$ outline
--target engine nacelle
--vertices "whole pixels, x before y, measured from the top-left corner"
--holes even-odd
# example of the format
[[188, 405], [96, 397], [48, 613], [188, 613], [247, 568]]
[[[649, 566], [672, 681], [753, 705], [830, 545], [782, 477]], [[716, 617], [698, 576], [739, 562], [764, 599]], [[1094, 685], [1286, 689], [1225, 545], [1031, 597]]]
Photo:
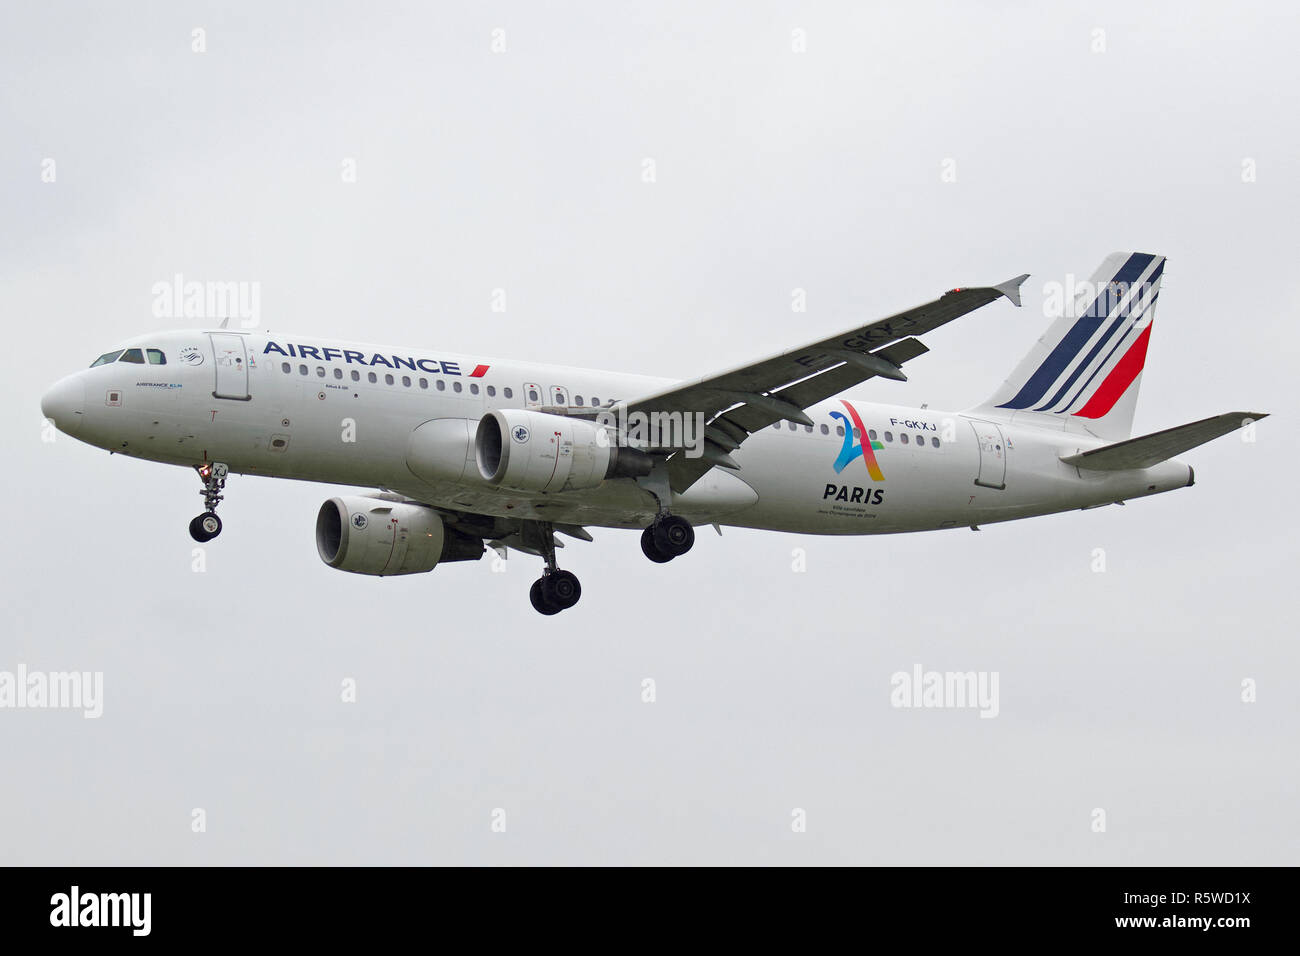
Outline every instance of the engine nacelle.
[[325, 501], [319, 510], [316, 525], [316, 541], [320, 557], [330, 567], [354, 573], [384, 576], [429, 572], [440, 562], [478, 559], [484, 551], [482, 540], [446, 527], [440, 515], [432, 509], [415, 503], [367, 497], [337, 497]]
[[475, 458], [480, 476], [490, 484], [525, 492], [553, 492], [595, 488], [608, 478], [641, 476], [651, 473], [652, 458], [639, 450], [616, 446], [603, 428], [587, 420], [522, 409], [504, 409], [489, 412], [480, 420], [475, 437]]

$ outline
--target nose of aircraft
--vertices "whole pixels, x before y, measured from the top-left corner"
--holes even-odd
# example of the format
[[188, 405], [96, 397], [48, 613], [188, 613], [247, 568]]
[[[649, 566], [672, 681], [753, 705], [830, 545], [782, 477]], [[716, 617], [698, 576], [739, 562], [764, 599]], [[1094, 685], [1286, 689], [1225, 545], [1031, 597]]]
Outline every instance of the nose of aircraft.
[[51, 419], [60, 430], [69, 435], [75, 434], [81, 426], [84, 415], [85, 397], [85, 385], [78, 375], [74, 375], [62, 379], [53, 385], [44, 395], [41, 400], [42, 413], [46, 418]]

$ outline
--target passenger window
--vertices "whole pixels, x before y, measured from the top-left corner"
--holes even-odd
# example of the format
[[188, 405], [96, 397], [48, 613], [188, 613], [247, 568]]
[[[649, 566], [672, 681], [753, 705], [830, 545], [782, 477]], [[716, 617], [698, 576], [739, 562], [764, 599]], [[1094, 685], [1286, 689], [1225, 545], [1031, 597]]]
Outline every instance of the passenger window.
[[368, 373], [367, 379], [370, 384], [376, 384], [378, 380], [377, 373], [372, 371]]
[[445, 390], [446, 386], [445, 380], [440, 379], [436, 381], [436, 389], [440, 391]]
[[148, 348], [146, 352], [148, 360], [148, 364], [155, 365], [167, 365], [165, 354], [160, 349]]
[[782, 426], [782, 422], [778, 421], [778, 422], [774, 423], [772, 427], [776, 430], [780, 430]]
[[899, 439], [901, 444], [909, 444], [909, 436], [905, 433], [900, 433]]
[[351, 380], [357, 383], [360, 379], [360, 373], [356, 370], [351, 370]]
[[317, 376], [320, 378], [324, 378], [326, 373], [323, 366], [317, 366]]
[[393, 385], [395, 380], [392, 374], [385, 374], [385, 384], [389, 385]]
[[598, 398], [593, 396], [591, 399], [591, 407], [599, 407], [600, 403]]
[[402, 376], [402, 383], [404, 387], [410, 387], [411, 383], [411, 380], [409, 376]]
[[584, 405], [584, 401], [582, 395], [575, 395], [574, 400], [575, 405], [580, 407]]
[[855, 427], [853, 429], [853, 438], [860, 441], [861, 437], [861, 432], [859, 428]]
[[876, 430], [870, 428], [868, 431], [869, 440], [874, 441], [878, 441], [878, 436]]
[[820, 431], [822, 435], [829, 435], [829, 429], [826, 424], [820, 424]]
[[335, 367], [334, 370], [334, 376], [336, 380], [341, 380], [343, 377], [343, 369]]
[[299, 365], [299, 373], [304, 376], [308, 374], [308, 367], [304, 364]]
[[915, 437], [916, 444], [921, 445], [919, 446], [924, 446], [925, 442], [925, 436], [919, 435]]
[[798, 426], [795, 422], [791, 421], [787, 423], [790, 431], [796, 431]]
[[281, 365], [283, 373], [287, 374], [291, 373], [291, 367], [290, 363], [284, 362]]
[[479, 394], [479, 387], [477, 383], [471, 383], [470, 388], [471, 394], [475, 395]]
[[884, 431], [884, 438], [886, 442], [892, 442], [894, 439], [893, 433], [889, 431]]
[[486, 392], [489, 397], [494, 397], [496, 394], [496, 390], [495, 386], [490, 385], [486, 387]]
[[808, 433], [812, 433], [814, 429], [812, 425], [805, 425], [805, 431]]
[[427, 390], [428, 386], [428, 379], [421, 377], [419, 380], [419, 388]]
[[92, 363], [91, 368], [115, 362], [122, 353], [123, 350], [116, 350], [102, 355]]
[[513, 390], [509, 387], [505, 387], [503, 390], [504, 398], [509, 399], [513, 397]]
[[124, 351], [119, 360], [121, 362], [136, 364], [144, 364], [144, 357], [140, 348], [132, 348]]
[[538, 401], [539, 397], [538, 392], [534, 389], [529, 388], [528, 393], [528, 399], [530, 402], [534, 402]]
[[843, 425], [836, 425], [836, 433], [838, 437], [843, 437], [845, 433]]
[[459, 381], [453, 382], [453, 390], [457, 393], [463, 392], [463, 384]]
[[932, 447], [936, 448], [940, 447], [940, 440], [936, 437], [932, 437], [931, 440]]

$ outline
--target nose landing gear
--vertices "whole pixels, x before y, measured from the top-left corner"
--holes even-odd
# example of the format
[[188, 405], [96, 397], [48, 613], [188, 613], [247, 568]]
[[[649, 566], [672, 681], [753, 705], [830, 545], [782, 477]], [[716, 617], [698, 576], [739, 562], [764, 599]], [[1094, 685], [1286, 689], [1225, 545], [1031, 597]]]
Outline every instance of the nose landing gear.
[[191, 520], [189, 524], [189, 533], [196, 542], [204, 543], [218, 536], [222, 529], [222, 523], [215, 510], [223, 497], [222, 493], [229, 471], [228, 467], [225, 463], [215, 462], [207, 462], [195, 467], [198, 474], [204, 485], [202, 493], [204, 499], [205, 511]]

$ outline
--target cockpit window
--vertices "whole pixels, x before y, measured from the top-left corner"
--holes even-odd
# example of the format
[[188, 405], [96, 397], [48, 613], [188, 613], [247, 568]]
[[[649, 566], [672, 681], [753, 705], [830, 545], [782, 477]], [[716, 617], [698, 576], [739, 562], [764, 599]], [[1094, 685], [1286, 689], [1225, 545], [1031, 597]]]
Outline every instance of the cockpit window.
[[165, 354], [159, 349], [150, 348], [146, 350], [148, 360], [148, 364], [155, 365], [165, 365], [167, 362]]
[[123, 352], [119, 361], [128, 363], [139, 364], [144, 364], [144, 357], [140, 348], [132, 348]]
[[122, 353], [120, 349], [101, 355], [90, 367], [95, 367], [115, 362]]

